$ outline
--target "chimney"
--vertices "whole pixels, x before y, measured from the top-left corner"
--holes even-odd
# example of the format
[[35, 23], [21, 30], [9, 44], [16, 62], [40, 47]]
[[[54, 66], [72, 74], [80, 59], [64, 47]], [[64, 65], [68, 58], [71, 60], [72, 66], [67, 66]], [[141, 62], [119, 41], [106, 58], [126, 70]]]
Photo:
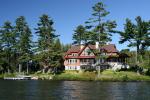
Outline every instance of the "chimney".
[[95, 48], [98, 49], [99, 49], [99, 42], [96, 42], [95, 44]]
[[108, 42], [107, 41], [106, 45], [110, 45], [112, 43]]
[[80, 49], [81, 51], [84, 47], [84, 44], [82, 40], [80, 43]]

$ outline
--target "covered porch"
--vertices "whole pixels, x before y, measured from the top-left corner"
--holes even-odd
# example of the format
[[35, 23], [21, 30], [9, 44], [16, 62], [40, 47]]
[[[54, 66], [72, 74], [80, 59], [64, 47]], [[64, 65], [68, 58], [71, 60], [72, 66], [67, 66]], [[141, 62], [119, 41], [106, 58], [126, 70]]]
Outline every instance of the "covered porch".
[[122, 63], [126, 64], [127, 62], [127, 58], [129, 58], [129, 56], [128, 55], [124, 53], [121, 53], [117, 55], [110, 55], [106, 60], [106, 62], [110, 63], [113, 62]]

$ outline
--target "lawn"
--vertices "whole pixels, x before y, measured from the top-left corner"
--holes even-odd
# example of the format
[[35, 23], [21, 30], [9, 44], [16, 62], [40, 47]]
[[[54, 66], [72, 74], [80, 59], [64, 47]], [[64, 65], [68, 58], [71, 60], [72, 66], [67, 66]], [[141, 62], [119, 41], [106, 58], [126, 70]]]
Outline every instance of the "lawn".
[[102, 72], [101, 72], [98, 78], [98, 74], [95, 72], [86, 72], [70, 71], [66, 71], [60, 74], [54, 76], [53, 79], [56, 80], [79, 80], [84, 81], [82, 80], [92, 81], [90, 80], [97, 81], [150, 81], [150, 76], [141, 75], [136, 73], [136, 72], [125, 71], [115, 72], [111, 70], [106, 70]]
[[87, 80], [91, 81], [89, 80], [95, 80], [96, 74], [96, 72], [86, 72], [72, 71], [64, 71], [63, 73], [55, 75], [53, 79], [56, 80], [81, 80], [82, 81]]
[[[91, 72], [87, 71], [86, 72], [80, 71], [65, 71], [59, 74], [49, 74], [51, 73], [47, 74], [46, 73], [44, 74], [40, 73], [30, 74], [30, 76], [34, 77], [38, 77], [38, 79], [47, 80], [65, 80], [70, 81], [68, 80], [75, 81], [150, 81], [150, 76], [142, 75], [135, 73], [137, 72], [125, 71], [120, 71], [116, 72], [112, 70], [108, 70], [110, 69], [106, 70], [100, 73], [100, 75], [95, 71]], [[5, 76], [9, 77], [13, 77], [17, 74], [2, 74], [1, 73], [0, 78], [7, 77]]]
[[136, 72], [127, 71], [123, 71], [117, 72], [110, 70], [106, 70], [102, 72], [100, 76], [101, 77], [97, 79], [100, 80], [104, 81], [102, 80], [107, 81], [150, 81], [150, 76], [141, 75], [136, 73]]

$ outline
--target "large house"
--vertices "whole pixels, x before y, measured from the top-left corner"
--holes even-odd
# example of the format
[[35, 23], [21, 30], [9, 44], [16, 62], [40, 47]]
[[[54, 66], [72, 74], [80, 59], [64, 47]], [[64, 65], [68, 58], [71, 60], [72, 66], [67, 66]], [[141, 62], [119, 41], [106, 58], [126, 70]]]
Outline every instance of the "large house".
[[[98, 44], [97, 42], [96, 45], [89, 45], [91, 44], [82, 45], [84, 44], [80, 45], [75, 45], [70, 48], [66, 53], [64, 58], [65, 58], [64, 64], [65, 66], [65, 70], [77, 70], [89, 68], [89, 67], [86, 66], [90, 66], [90, 68], [96, 68], [96, 64], [97, 66], [99, 61], [102, 67], [104, 65], [107, 66], [109, 68], [115, 69], [119, 68], [128, 67], [125, 63], [125, 61], [128, 56], [125, 54], [119, 53], [119, 52], [114, 44], [109, 44], [104, 46], [103, 45], [100, 49]], [[101, 54], [94, 53], [96, 52], [94, 51], [99, 51], [100, 50], [101, 52]], [[98, 57], [101, 60], [97, 60]]]

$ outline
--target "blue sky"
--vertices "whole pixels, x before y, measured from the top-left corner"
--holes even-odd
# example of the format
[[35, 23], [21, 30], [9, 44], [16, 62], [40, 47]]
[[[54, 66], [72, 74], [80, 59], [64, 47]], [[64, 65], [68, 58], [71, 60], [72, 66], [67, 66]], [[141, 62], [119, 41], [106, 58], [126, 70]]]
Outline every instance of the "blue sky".
[[[72, 43], [72, 38], [73, 30], [80, 24], [84, 24], [84, 23], [87, 19], [91, 17], [92, 10], [92, 6], [96, 3], [100, 1], [102, 1], [100, 0], [0, 0], [0, 26], [6, 21], [8, 20], [14, 23], [16, 18], [19, 16], [25, 16], [27, 21], [33, 32], [37, 25], [36, 25], [38, 21], [40, 16], [45, 13], [49, 15], [53, 19], [55, 23], [54, 27], [56, 31], [58, 35], [59, 33], [61, 42], [65, 44], [68, 43]], [[123, 30], [123, 24], [125, 23], [125, 19], [128, 18], [132, 19], [134, 22], [134, 20], [136, 16], [140, 16], [145, 20], [149, 20], [150, 18], [150, 0], [102, 0], [106, 6], [107, 4], [107, 10], [110, 11], [110, 15], [106, 19], [114, 20], [116, 21], [118, 25], [116, 29], [119, 30]], [[123, 44], [119, 44], [118, 42], [120, 37], [117, 35], [113, 35], [112, 39], [114, 40], [111, 43], [117, 44], [116, 45], [119, 50], [126, 48], [127, 48], [127, 43]]]

